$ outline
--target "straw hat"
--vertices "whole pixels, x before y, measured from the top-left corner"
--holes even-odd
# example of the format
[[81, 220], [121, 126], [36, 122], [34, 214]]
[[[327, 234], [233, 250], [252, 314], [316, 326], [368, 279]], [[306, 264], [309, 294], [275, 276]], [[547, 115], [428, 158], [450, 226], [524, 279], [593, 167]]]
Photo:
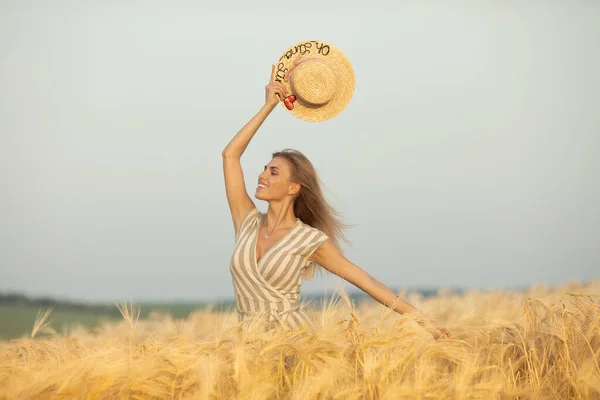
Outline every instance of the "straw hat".
[[313, 40], [300, 42], [292, 46], [284, 52], [275, 65], [276, 73], [274, 80], [282, 83], [290, 94], [281, 104], [293, 115], [304, 120], [314, 122], [327, 120], [337, 115], [347, 106], [353, 95], [355, 84], [355, 76], [352, 66], [344, 54], [334, 46], [326, 42]]

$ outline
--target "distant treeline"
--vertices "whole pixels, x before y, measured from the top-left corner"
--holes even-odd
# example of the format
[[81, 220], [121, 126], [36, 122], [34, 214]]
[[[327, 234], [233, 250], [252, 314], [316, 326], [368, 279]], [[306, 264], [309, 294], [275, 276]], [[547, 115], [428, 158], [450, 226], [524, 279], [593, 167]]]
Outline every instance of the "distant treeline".
[[31, 306], [42, 308], [48, 308], [52, 307], [67, 311], [79, 311], [100, 313], [102, 314], [113, 313], [116, 309], [115, 305], [105, 304], [89, 304], [81, 302], [68, 301], [47, 297], [41, 297], [33, 298], [23, 294], [17, 293], [0, 293], [0, 304], [10, 305]]
[[[0, 304], [8, 305], [27, 306], [41, 308], [47, 308], [54, 307], [56, 310], [102, 314], [107, 315], [119, 315], [119, 311], [114, 303], [97, 304], [56, 299], [49, 297], [32, 297], [19, 293], [0, 293]], [[223, 311], [235, 308], [235, 304], [234, 299], [211, 302], [195, 302], [178, 303], [177, 307], [175, 303], [169, 302], [162, 303], [157, 301], [150, 303], [142, 303], [142, 315], [146, 314], [151, 308], [155, 307], [169, 309], [175, 307], [190, 310], [204, 308], [210, 305], [213, 311]], [[302, 295], [302, 302], [309, 302], [314, 306], [319, 307], [331, 298], [333, 293], [329, 292], [316, 295], [314, 294]], [[368, 295], [362, 292], [354, 291], [349, 293], [350, 299], [355, 302], [369, 299]], [[436, 296], [438, 291], [434, 289], [424, 290], [411, 290], [411, 292], [419, 293], [425, 297]], [[455, 294], [463, 291], [459, 289], [454, 289]]]

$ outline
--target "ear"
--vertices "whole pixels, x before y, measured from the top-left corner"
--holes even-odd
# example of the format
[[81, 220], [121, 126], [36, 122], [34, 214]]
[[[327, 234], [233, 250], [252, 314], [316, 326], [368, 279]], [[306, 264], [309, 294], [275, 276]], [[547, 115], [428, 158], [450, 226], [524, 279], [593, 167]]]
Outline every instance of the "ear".
[[289, 188], [288, 190], [288, 194], [292, 195], [296, 195], [300, 190], [301, 189], [301, 185], [296, 183], [292, 183]]

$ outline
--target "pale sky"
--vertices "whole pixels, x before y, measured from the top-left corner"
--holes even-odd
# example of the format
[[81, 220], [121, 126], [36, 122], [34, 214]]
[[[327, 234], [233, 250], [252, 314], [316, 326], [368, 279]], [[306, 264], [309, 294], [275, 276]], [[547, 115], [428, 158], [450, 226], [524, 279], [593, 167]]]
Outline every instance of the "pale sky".
[[[253, 196], [257, 176], [274, 151], [289, 147], [305, 152], [319, 171], [329, 200], [355, 227], [347, 233], [354, 247], [345, 247], [347, 257], [389, 286], [425, 287], [456, 286], [478, 288], [585, 281], [600, 277], [600, 3], [596, 1], [432, 2], [329, 1], [277, 2], [255, 1], [209, 2], [190, 1], [118, 2], [4, 0], [0, 6], [0, 290], [94, 301], [137, 300], [204, 300], [233, 298], [229, 261], [233, 245], [233, 229], [225, 197], [220, 150], [261, 107], [271, 66], [288, 47], [302, 40], [325, 40], [342, 49], [354, 66], [357, 87], [349, 106], [335, 118], [321, 123], [303, 122], [278, 107], [260, 129], [243, 158], [248, 190]], [[304, 294], [336, 288], [336, 279], [323, 278], [304, 284]]]

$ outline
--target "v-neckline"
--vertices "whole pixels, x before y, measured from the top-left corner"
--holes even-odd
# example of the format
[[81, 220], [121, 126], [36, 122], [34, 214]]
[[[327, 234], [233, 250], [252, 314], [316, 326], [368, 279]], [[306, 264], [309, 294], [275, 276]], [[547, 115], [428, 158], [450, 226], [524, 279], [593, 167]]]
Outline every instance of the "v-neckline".
[[255, 261], [257, 267], [265, 257], [273, 248], [277, 246], [288, 236], [294, 231], [300, 222], [300, 218], [297, 218], [296, 223], [290, 228], [288, 232], [284, 235], [264, 252], [260, 258], [261, 259], [257, 259], [258, 251], [258, 243], [260, 235], [260, 229], [264, 216], [265, 215], [261, 215], [256, 230], [255, 234], [254, 249], [254, 254], [253, 258]]

